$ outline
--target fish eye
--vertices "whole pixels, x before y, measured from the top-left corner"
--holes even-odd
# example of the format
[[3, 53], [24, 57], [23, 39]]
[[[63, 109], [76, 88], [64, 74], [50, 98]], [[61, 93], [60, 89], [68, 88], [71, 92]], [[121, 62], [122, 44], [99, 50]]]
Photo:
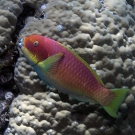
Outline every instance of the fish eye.
[[38, 46], [38, 41], [35, 41], [34, 44], [34, 46]]

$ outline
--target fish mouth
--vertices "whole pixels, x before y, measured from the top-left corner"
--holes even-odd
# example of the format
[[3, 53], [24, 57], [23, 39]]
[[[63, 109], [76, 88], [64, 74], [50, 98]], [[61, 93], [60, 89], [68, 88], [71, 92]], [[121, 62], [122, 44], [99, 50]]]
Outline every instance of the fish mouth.
[[21, 38], [19, 41], [18, 46], [19, 47], [21, 48], [23, 45], [23, 40], [25, 39]]

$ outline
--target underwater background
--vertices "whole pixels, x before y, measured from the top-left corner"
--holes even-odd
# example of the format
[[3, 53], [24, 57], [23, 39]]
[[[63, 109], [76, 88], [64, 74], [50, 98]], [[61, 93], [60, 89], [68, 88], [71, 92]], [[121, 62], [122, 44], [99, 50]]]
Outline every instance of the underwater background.
[[[135, 135], [135, 84], [135, 21], [134, 0], [52, 0], [0, 0], [0, 115], [0, 134], [5, 135], [87, 135]], [[110, 89], [117, 88], [128, 88], [132, 90], [127, 96], [121, 105], [118, 112], [119, 118], [115, 119], [108, 115], [100, 105], [91, 102], [89, 103], [80, 102], [50, 86], [41, 81], [31, 65], [29, 65], [21, 50], [17, 46], [20, 39], [32, 34], [39, 34], [50, 38], [63, 44], [71, 49], [81, 56], [97, 73], [105, 85], [105, 87]]]

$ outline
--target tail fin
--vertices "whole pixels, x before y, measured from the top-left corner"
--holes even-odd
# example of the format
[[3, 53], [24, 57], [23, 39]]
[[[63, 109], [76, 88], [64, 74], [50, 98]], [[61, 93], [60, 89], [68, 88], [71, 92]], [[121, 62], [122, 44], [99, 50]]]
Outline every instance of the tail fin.
[[119, 107], [122, 103], [126, 96], [127, 92], [131, 91], [129, 90], [131, 89], [126, 89], [123, 88], [119, 89], [111, 89], [112, 92], [114, 92], [115, 96], [113, 100], [111, 102], [109, 106], [103, 106], [103, 107], [107, 112], [109, 115], [115, 118], [118, 118], [117, 112], [119, 108]]

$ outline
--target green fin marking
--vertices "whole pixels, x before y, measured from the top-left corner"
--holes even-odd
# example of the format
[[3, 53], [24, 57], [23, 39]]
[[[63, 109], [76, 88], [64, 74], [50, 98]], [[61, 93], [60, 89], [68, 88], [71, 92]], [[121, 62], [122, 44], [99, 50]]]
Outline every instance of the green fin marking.
[[125, 98], [127, 93], [131, 90], [130, 89], [126, 89], [122, 88], [120, 89], [111, 89], [112, 92], [114, 92], [115, 96], [113, 100], [111, 102], [109, 106], [103, 106], [103, 107], [107, 112], [109, 115], [115, 118], [118, 118], [117, 112], [119, 108], [120, 104], [121, 105]]
[[42, 70], [42, 71], [47, 73], [51, 75], [52, 74], [56, 72], [57, 70], [58, 65], [60, 60], [61, 60], [64, 55], [64, 53], [58, 53], [49, 57], [45, 60], [41, 62], [38, 63], [38, 65]]

